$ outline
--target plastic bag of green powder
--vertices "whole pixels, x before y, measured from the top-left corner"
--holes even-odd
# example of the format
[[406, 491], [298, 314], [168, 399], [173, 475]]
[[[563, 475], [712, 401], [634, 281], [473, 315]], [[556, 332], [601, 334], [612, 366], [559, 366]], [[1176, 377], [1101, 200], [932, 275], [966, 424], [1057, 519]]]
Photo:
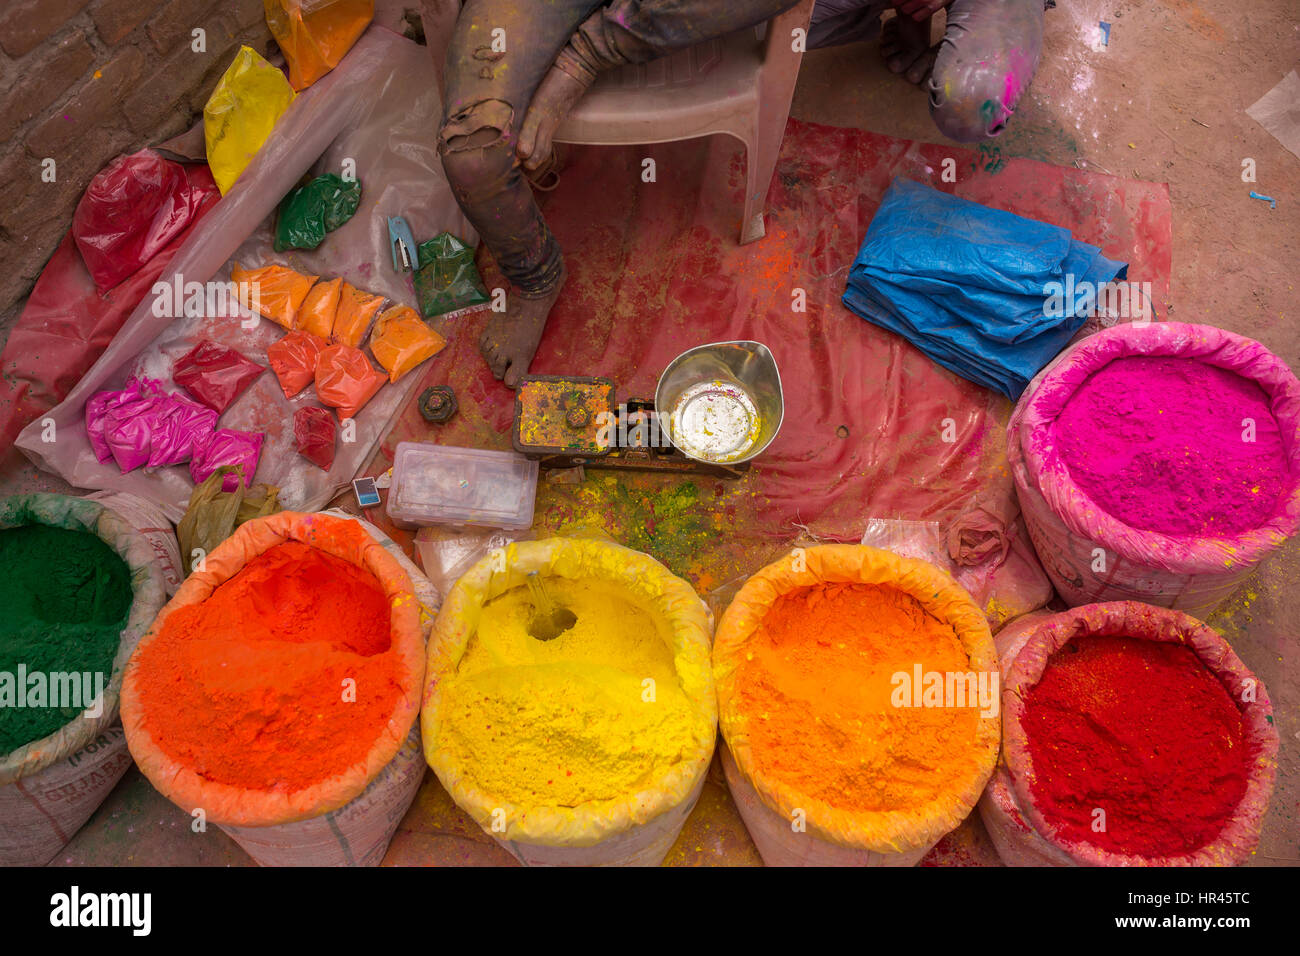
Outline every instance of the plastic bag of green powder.
[[415, 289], [421, 312], [425, 318], [443, 317], [447, 318], [488, 302], [489, 297], [474, 262], [474, 250], [449, 232], [445, 232], [418, 245], [418, 261], [422, 264], [414, 276]]
[[[235, 529], [247, 521], [281, 511], [277, 488], [260, 484], [246, 490], [243, 483], [243, 465], [220, 467], [194, 489], [184, 515], [177, 526], [177, 535], [186, 574], [192, 573], [194, 562], [205, 556], [232, 534]], [[225, 473], [237, 473], [241, 479], [233, 492], [223, 492], [222, 487]]]
[[354, 215], [359, 205], [361, 194], [361, 183], [357, 180], [346, 180], [330, 172], [290, 191], [279, 206], [274, 241], [274, 251], [282, 252], [292, 249], [316, 249], [323, 241], [326, 234], [340, 227]]

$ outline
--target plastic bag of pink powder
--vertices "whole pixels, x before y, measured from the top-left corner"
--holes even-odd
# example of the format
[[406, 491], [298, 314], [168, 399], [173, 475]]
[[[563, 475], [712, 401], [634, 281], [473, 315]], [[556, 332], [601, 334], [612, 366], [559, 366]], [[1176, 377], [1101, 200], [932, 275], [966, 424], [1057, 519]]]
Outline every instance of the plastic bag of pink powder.
[[[246, 488], [251, 486], [256, 470], [264, 433], [243, 432], [231, 429], [222, 429], [215, 432], [203, 446], [196, 451], [190, 463], [190, 474], [195, 484], [200, 484], [218, 468], [224, 465], [243, 465], [244, 484]], [[227, 473], [223, 479], [222, 490], [227, 492], [234, 491], [240, 478], [234, 473]]]
[[88, 400], [85, 407], [85, 424], [89, 441], [96, 458], [101, 463], [107, 463], [113, 456], [108, 444], [105, 429], [110, 417], [124, 403], [141, 397], [140, 385], [137, 379], [130, 379], [125, 389], [101, 391], [97, 393]]
[[157, 404], [149, 417], [152, 426], [148, 467], [161, 467], [181, 464], [191, 459], [194, 449], [203, 445], [216, 428], [218, 412], [178, 394], [170, 394]]
[[150, 379], [131, 379], [115, 400], [109, 397], [103, 411], [92, 427], [88, 413], [87, 427], [93, 441], [99, 440], [123, 473], [148, 463], [151, 431], [150, 417], [163, 394], [160, 381]]
[[173, 381], [187, 390], [196, 399], [220, 415], [266, 368], [248, 359], [233, 349], [205, 339], [175, 362], [172, 377]]
[[[1037, 375], [1018, 402], [1008, 428], [1008, 463], [1036, 553], [1060, 596], [1073, 606], [1105, 601], [1132, 600], [1178, 609], [1203, 619], [1234, 591], [1259, 562], [1300, 528], [1300, 382], [1282, 360], [1257, 342], [1212, 326], [1171, 323], [1121, 324], [1073, 344]], [[1245, 532], [1222, 536], [1172, 535], [1132, 527], [1097, 505], [1073, 480], [1054, 439], [1054, 424], [1071, 397], [1094, 373], [1115, 360], [1133, 356], [1167, 356], [1193, 359], [1230, 371], [1256, 383], [1268, 395], [1270, 411], [1283, 436], [1290, 472], [1290, 486], [1278, 499], [1272, 518]]]

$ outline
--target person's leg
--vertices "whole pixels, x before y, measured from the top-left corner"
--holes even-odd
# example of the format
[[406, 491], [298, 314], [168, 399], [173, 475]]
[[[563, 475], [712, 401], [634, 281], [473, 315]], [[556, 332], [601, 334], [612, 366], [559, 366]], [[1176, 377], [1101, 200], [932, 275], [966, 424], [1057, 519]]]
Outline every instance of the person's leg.
[[612, 0], [585, 19], [561, 51], [538, 88], [520, 134], [519, 153], [528, 169], [537, 168], [550, 160], [554, 132], [600, 73], [627, 64], [647, 62], [705, 40], [754, 26], [794, 6], [798, 0]]
[[565, 274], [561, 252], [535, 202], [516, 155], [519, 131], [537, 86], [578, 25], [598, 4], [600, 0], [551, 0], [545, 4], [511, 0], [468, 0], [456, 22], [444, 69], [445, 106], [439, 146], [446, 175], [459, 204], [513, 287], [505, 312], [492, 315], [479, 346], [494, 375], [512, 385], [525, 373], [539, 342], [547, 316], [563, 284]]
[[970, 142], [997, 136], [1005, 127], [1022, 93], [1027, 88], [1041, 57], [1045, 0], [954, 0], [947, 13], [947, 27], [939, 48], [928, 85], [931, 115], [942, 133], [957, 141]]

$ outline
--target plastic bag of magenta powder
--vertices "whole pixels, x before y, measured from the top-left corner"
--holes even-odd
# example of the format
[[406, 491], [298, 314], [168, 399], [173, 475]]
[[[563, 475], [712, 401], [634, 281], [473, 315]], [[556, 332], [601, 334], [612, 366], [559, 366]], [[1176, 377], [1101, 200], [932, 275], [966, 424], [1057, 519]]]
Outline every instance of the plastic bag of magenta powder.
[[[200, 484], [221, 466], [243, 465], [243, 485], [250, 488], [256, 469], [265, 433], [251, 433], [228, 429], [222, 429], [215, 432], [201, 448], [196, 450], [190, 464], [190, 473], [195, 484]], [[222, 484], [222, 491], [235, 491], [240, 478], [234, 473], [227, 473]]]

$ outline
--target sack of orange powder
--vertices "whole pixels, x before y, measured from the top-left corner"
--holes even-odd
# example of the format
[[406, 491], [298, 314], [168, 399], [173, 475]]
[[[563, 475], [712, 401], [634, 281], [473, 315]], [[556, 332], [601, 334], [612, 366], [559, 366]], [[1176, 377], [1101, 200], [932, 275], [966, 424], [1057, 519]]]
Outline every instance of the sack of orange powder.
[[[418, 718], [424, 663], [424, 644], [436, 607], [429, 607], [429, 588], [416, 585], [417, 570], [394, 553], [397, 547], [367, 525], [328, 514], [281, 513], [246, 523], [206, 557], [204, 568], [191, 574], [173, 600], [157, 616], [127, 668], [123, 693], [123, 724], [130, 750], [142, 772], [161, 793], [188, 813], [200, 809], [262, 865], [377, 865], [424, 776]], [[307, 566], [319, 574], [334, 566], [370, 578], [388, 609], [386, 649], [361, 659], [370, 662], [383, 655], [396, 683], [391, 715], [366, 729], [376, 735], [360, 761], [335, 774], [305, 785], [258, 788], [210, 779], [215, 773], [168, 749], [167, 742], [192, 724], [157, 691], [154, 654], [169, 658], [205, 626], [201, 605], [223, 606], [223, 587], [247, 587], [265, 614], [281, 604], [271, 596], [279, 592], [314, 588]], [[275, 693], [255, 667], [233, 685], [235, 694]], [[282, 545], [311, 560], [274, 571]], [[212, 752], [240, 751], [241, 744], [221, 739], [211, 742]], [[322, 588], [314, 593], [337, 603], [349, 597]], [[205, 686], [185, 685], [179, 692], [202, 697]], [[181, 657], [195, 667], [208, 666], [201, 655]], [[260, 583], [253, 564], [266, 561]], [[223, 617], [214, 616], [209, 623], [220, 629]], [[263, 753], [283, 754], [275, 744]], [[301, 759], [319, 759], [315, 751]]]
[[263, 0], [267, 25], [289, 64], [289, 81], [294, 90], [300, 91], [308, 87], [335, 67], [365, 30], [374, 15], [374, 0]]
[[305, 331], [297, 330], [290, 332], [281, 339], [267, 348], [268, 362], [275, 373], [286, 398], [292, 398], [313, 382], [320, 353], [325, 346], [324, 341]]
[[445, 345], [445, 340], [428, 326], [410, 306], [398, 305], [383, 312], [376, 322], [374, 332], [371, 337], [370, 348], [379, 362], [389, 373], [390, 381], [394, 383], [407, 373], [440, 351]]
[[[875, 660], [884, 650], [881, 644], [859, 650], [841, 643], [884, 632], [901, 648], [909, 637], [928, 659], [948, 655], [959, 672], [996, 689], [997, 658], [987, 621], [968, 593], [928, 562], [861, 545], [825, 545], [797, 549], [751, 576], [720, 620], [713, 646], [713, 667], [718, 696], [723, 768], [738, 809], [764, 861], [772, 865], [908, 866], [916, 864], [941, 837], [958, 826], [974, 807], [996, 763], [1000, 734], [994, 693], [991, 711], [923, 710], [906, 725], [895, 716], [888, 663]], [[833, 766], [844, 767], [842, 731], [832, 718], [816, 726], [806, 711], [819, 698], [861, 709], [842, 718], [851, 726], [876, 724], [877, 734], [858, 729], [847, 746], [862, 749], [846, 755], [865, 782], [855, 795], [842, 786], [831, 796], [817, 790], [824, 777], [810, 771], [811, 762], [789, 754], [789, 733], [814, 742], [824, 732], [821, 749], [809, 743], [808, 755], [822, 755]], [[851, 605], [854, 596], [883, 617], [866, 625], [854, 617], [844, 637], [813, 631], [807, 644], [774, 654], [772, 641], [787, 642], [791, 632], [766, 633], [767, 620], [808, 622], [818, 612]], [[874, 661], [875, 673], [828, 672], [827, 660]], [[799, 717], [775, 711], [781, 699], [793, 701], [812, 696]], [[873, 787], [885, 788], [898, 778], [887, 809], [853, 804], [878, 802]], [[890, 760], [909, 767], [902, 776], [890, 772]], [[759, 687], [767, 687], [772, 701], [756, 702]], [[953, 635], [961, 646], [949, 647]]]
[[295, 328], [297, 314], [311, 287], [318, 277], [302, 275], [281, 265], [273, 264], [253, 269], [245, 269], [238, 265], [232, 267], [231, 278], [236, 284], [241, 303], [251, 311], [271, 320], [288, 330]]

